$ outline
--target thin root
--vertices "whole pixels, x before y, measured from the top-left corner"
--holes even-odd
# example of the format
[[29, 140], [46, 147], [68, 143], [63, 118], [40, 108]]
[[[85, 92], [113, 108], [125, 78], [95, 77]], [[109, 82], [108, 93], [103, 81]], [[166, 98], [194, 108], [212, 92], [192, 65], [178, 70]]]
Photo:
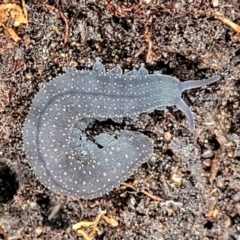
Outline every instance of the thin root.
[[41, 4], [43, 5], [39, 5], [41, 6], [49, 9], [56, 12], [57, 13], [58, 13], [65, 23], [65, 30], [64, 39], [64, 43], [65, 45], [68, 41], [69, 35], [69, 26], [67, 18], [65, 15], [65, 14], [55, 7], [47, 4]]

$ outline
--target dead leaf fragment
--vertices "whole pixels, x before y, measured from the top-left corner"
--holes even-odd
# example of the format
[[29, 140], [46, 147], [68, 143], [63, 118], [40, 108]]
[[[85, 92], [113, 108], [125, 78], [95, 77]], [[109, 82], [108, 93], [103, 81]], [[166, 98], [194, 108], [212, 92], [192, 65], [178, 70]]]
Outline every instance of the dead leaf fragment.
[[23, 12], [23, 11], [18, 5], [14, 4], [1, 4], [0, 7], [0, 16], [1, 22], [5, 24], [8, 20], [10, 18], [14, 19], [13, 26], [17, 27], [21, 24], [27, 24], [28, 22], [28, 21]]
[[24, 9], [23, 11], [18, 5], [9, 3], [10, 4], [0, 4], [0, 26], [2, 26], [4, 28], [8, 35], [12, 36], [11, 37], [14, 41], [18, 41], [21, 39], [14, 30], [13, 28], [5, 26], [8, 23], [10, 19], [12, 23], [12, 27], [17, 27], [21, 25], [22, 24], [28, 24], [27, 13], [25, 6], [25, 2], [23, 1], [22, 1]]

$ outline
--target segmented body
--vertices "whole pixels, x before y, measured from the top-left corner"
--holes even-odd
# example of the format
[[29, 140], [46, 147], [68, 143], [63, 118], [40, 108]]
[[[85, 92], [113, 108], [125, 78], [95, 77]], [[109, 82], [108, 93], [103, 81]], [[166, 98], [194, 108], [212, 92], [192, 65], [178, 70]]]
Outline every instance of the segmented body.
[[[184, 89], [183, 84], [174, 77], [163, 75], [147, 74], [147, 70], [142, 66], [139, 71], [135, 70], [128, 74], [122, 74], [121, 68], [117, 67], [106, 73], [103, 65], [98, 58], [91, 71], [80, 71], [71, 69], [48, 83], [35, 97], [23, 128], [24, 147], [30, 164], [39, 180], [47, 187], [56, 193], [77, 196], [87, 199], [95, 198], [107, 193], [129, 177], [134, 170], [152, 155], [152, 145], [148, 137], [138, 132], [122, 130], [116, 137], [101, 133], [95, 140], [103, 147], [101, 148], [89, 140], [85, 140], [84, 128], [78, 127], [83, 119], [91, 118], [106, 119], [138, 116], [141, 112], [150, 112], [156, 109], [161, 109], [167, 106], [177, 105], [182, 111], [186, 110], [186, 105], [182, 105], [181, 94]], [[219, 80], [215, 78], [211, 82]]]

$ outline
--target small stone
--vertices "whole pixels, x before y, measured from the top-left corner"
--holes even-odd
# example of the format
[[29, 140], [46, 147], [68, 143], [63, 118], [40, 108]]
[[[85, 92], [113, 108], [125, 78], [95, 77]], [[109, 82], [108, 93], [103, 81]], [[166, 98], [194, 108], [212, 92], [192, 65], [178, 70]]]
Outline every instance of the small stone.
[[214, 152], [212, 150], [208, 149], [209, 150], [205, 150], [202, 155], [203, 158], [208, 159], [213, 157], [214, 156]]

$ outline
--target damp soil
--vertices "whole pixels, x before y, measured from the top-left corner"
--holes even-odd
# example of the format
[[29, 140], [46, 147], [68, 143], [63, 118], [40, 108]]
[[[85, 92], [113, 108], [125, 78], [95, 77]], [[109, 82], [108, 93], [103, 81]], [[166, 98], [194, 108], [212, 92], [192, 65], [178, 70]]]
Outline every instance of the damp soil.
[[[117, 221], [117, 226], [102, 220], [98, 224], [99, 232], [94, 235], [94, 239], [169, 239], [240, 239], [240, 118], [239, 96], [240, 92], [240, 35], [214, 16], [218, 12], [240, 25], [240, 4], [238, 0], [219, 1], [215, 0], [209, 1], [160, 1], [151, 0], [139, 1], [84, 0], [79, 1], [71, 0], [41, 1], [26, 1], [29, 24], [15, 29], [22, 40], [16, 43], [0, 28], [0, 205], [0, 239], [85, 239], [80, 233], [72, 229], [72, 224], [83, 221], [93, 221], [98, 215], [100, 210], [106, 210], [108, 217]], [[158, 72], [174, 76], [182, 80], [201, 79], [217, 74], [221, 76], [220, 81], [204, 88], [186, 91], [182, 96], [195, 114], [196, 129], [193, 133], [189, 131], [185, 117], [180, 111], [173, 107], [165, 111], [156, 111], [150, 114], [143, 114], [136, 119], [125, 119], [123, 123], [111, 121], [95, 124], [89, 131], [90, 135], [100, 130], [108, 132], [124, 128], [141, 131], [150, 137], [154, 146], [154, 153], [151, 159], [140, 167], [123, 185], [100, 198], [93, 200], [86, 200], [53, 194], [38, 182], [28, 163], [23, 148], [21, 129], [34, 96], [43, 85], [64, 71], [64, 67], [90, 68], [94, 62], [96, 57], [100, 57], [108, 70], [118, 64], [125, 70], [136, 68], [143, 62], [151, 73]], [[21, 6], [21, 1], [14, 1]], [[85, 232], [91, 231], [86, 227]]]

